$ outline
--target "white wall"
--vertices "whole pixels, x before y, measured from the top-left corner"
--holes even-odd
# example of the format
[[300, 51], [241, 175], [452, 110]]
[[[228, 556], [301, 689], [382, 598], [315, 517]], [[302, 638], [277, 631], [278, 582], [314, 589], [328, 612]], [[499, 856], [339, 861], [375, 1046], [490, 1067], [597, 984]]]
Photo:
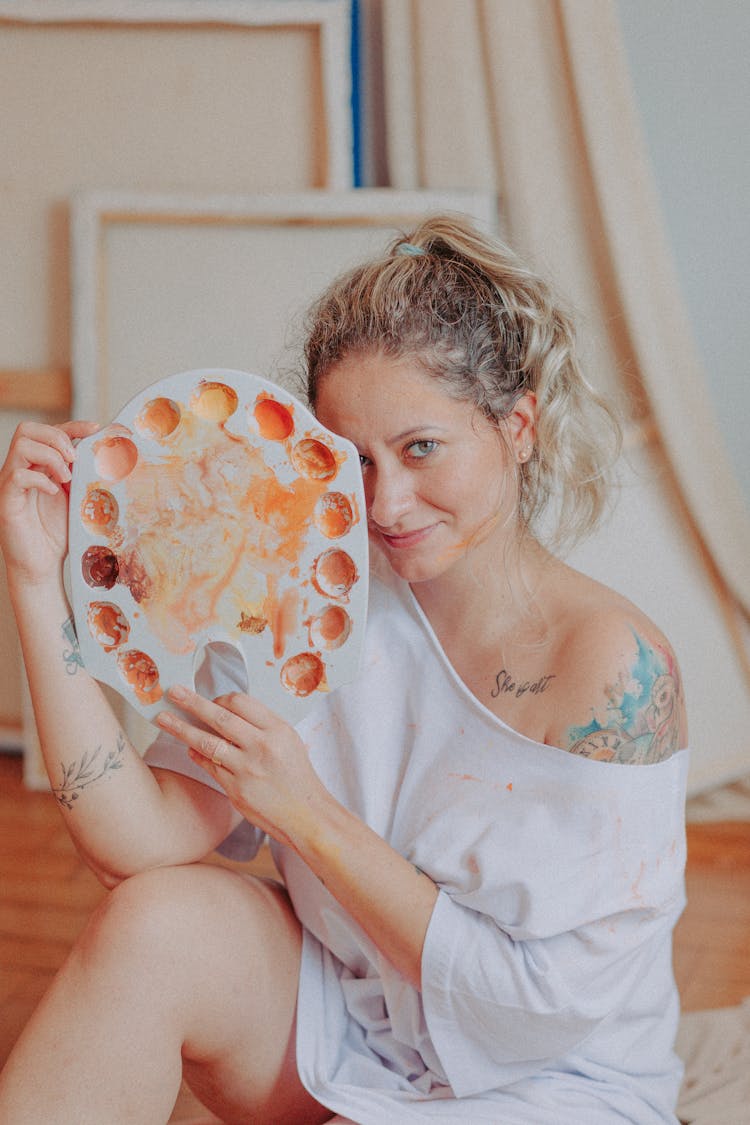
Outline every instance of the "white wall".
[[750, 442], [746, 434], [750, 423], [750, 112], [750, 4], [745, 0], [616, 0], [637, 103], [683, 293], [731, 459], [750, 506]]

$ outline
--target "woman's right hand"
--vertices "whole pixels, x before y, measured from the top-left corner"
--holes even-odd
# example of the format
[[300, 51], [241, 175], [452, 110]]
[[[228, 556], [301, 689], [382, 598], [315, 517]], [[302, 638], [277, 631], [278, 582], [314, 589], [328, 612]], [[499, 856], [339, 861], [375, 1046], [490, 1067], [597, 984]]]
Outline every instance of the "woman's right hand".
[[0, 470], [0, 542], [9, 576], [28, 583], [37, 583], [59, 574], [67, 550], [68, 490], [75, 453], [74, 441], [89, 435], [99, 428], [95, 422], [70, 422], [57, 426], [25, 421], [15, 430], [5, 462]]

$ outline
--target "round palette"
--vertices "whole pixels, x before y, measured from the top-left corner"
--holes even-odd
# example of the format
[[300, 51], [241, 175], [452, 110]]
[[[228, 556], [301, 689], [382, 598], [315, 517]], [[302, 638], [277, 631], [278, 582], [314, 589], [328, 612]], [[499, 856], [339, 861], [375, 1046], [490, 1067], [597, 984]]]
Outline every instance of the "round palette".
[[321, 427], [305, 406], [284, 390], [257, 375], [218, 368], [180, 373], [157, 382], [131, 400], [108, 427], [79, 442], [70, 491], [69, 548], [73, 610], [84, 666], [150, 719], [167, 705], [166, 690], [175, 683], [192, 684], [207, 644], [232, 644], [244, 659], [249, 691], [288, 720], [298, 721], [318, 695], [352, 679], [358, 666], [366, 614], [368, 575], [366, 519], [359, 457], [354, 445]]

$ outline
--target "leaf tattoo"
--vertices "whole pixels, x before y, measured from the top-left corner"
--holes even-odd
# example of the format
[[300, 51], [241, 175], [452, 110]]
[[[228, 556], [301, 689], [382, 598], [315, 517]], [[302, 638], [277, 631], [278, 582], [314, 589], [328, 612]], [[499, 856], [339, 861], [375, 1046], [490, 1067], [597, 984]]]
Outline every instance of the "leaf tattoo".
[[52, 792], [60, 804], [70, 810], [84, 789], [112, 771], [123, 767], [126, 742], [123, 735], [120, 731], [117, 736], [117, 745], [115, 749], [108, 751], [101, 761], [102, 746], [91, 752], [86, 752], [80, 760], [71, 762], [66, 766], [61, 763], [61, 771], [62, 779], [59, 785], [52, 785]]

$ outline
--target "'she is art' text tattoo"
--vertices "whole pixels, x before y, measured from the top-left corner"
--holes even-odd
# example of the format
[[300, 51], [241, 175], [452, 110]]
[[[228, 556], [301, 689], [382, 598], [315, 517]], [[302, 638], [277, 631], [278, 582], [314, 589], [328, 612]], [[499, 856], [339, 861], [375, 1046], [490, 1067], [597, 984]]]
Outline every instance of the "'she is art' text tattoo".
[[71, 616], [62, 624], [62, 633], [64, 639], [71, 648], [63, 651], [63, 658], [66, 668], [66, 672], [70, 675], [75, 675], [79, 668], [83, 668], [83, 662], [80, 654], [80, 650], [74, 622]]
[[61, 764], [62, 779], [59, 785], [52, 785], [52, 792], [60, 804], [66, 808], [72, 809], [83, 790], [112, 771], [123, 767], [126, 742], [121, 731], [117, 736], [117, 745], [115, 749], [108, 751], [102, 759], [102, 746], [90, 753], [85, 753], [79, 762], [74, 761], [65, 766]]
[[493, 698], [497, 698], [502, 694], [513, 694], [516, 698], [520, 698], [528, 692], [535, 695], [543, 693], [547, 688], [551, 680], [556, 678], [555, 673], [541, 676], [535, 680], [516, 681], [510, 672], [502, 668], [496, 675], [494, 685], [490, 693]]

